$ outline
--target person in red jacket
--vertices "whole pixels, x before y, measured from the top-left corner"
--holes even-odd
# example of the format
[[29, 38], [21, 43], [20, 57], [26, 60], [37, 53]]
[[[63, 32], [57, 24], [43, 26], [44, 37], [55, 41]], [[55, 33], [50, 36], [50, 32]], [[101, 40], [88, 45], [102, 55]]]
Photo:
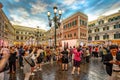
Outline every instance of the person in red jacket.
[[79, 47], [76, 52], [76, 50], [74, 50], [73, 54], [74, 52], [74, 60], [72, 72], [71, 74], [74, 74], [75, 69], [77, 68], [77, 73], [80, 74], [80, 68], [81, 56], [82, 52]]

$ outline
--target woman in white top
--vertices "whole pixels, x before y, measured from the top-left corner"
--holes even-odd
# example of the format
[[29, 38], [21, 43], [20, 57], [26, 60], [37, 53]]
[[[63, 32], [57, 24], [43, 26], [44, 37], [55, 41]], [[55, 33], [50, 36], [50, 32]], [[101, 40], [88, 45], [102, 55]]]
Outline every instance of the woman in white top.
[[[31, 74], [31, 67], [30, 64], [28, 63], [29, 61], [31, 61], [31, 58], [35, 50], [35, 49], [33, 49], [32, 53], [29, 54], [29, 52], [27, 51], [24, 52], [24, 54], [23, 54], [23, 65], [25, 66], [23, 67], [23, 72], [24, 72], [25, 76], [24, 80], [29, 80]], [[26, 61], [26, 60], [28, 60]], [[27, 61], [28, 61], [28, 62]]]

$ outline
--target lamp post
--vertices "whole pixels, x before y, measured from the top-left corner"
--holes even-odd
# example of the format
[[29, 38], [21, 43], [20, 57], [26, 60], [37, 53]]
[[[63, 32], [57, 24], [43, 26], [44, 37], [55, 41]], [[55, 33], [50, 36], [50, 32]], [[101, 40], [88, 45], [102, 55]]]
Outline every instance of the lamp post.
[[54, 28], [55, 26], [54, 30], [55, 29], [54, 39], [55, 43], [54, 41], [54, 47], [56, 50], [56, 30], [58, 27], [59, 25], [60, 27], [60, 21], [62, 13], [62, 11], [60, 9], [58, 13], [60, 15], [57, 15], [57, 8], [58, 10], [57, 6], [54, 6], [53, 8], [54, 12], [54, 16], [53, 19], [50, 19], [51, 12], [50, 14], [49, 10], [47, 14], [48, 15], [49, 25], [51, 28], [52, 24], [52, 20], [54, 23]]
[[38, 47], [39, 37], [39, 27], [38, 25], [35, 33], [36, 39], [36, 44]]
[[51, 49], [51, 38], [49, 38], [49, 46]]

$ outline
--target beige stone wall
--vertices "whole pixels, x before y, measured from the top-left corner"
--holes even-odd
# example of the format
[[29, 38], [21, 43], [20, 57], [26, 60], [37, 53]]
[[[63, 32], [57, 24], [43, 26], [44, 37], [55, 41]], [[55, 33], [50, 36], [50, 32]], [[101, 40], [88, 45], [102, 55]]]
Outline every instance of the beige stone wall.
[[1, 3], [0, 5], [0, 30], [1, 36], [0, 34], [0, 39], [3, 40], [4, 43], [1, 45], [6, 46], [13, 45], [14, 41], [14, 28], [7, 17], [2, 9]]
[[[119, 12], [106, 16], [99, 17], [98, 19], [97, 19], [88, 23], [89, 27], [88, 25], [88, 30], [92, 30], [92, 33], [88, 33], [88, 35], [92, 37], [92, 41], [89, 42], [100, 41], [112, 40], [110, 41], [115, 40], [120, 40], [120, 39], [114, 39], [114, 35], [115, 33], [120, 31], [120, 28], [118, 28], [114, 29], [114, 25], [118, 24], [119, 26], [120, 22], [120, 12], [118, 11]], [[107, 33], [109, 35], [109, 39], [103, 39], [103, 35]], [[94, 38], [96, 34], [98, 34], [100, 38], [99, 40], [95, 40]], [[97, 23], [101, 20], [105, 21], [104, 22], [103, 24], [99, 24]], [[103, 28], [106, 28], [104, 27], [109, 27], [109, 30], [103, 30]], [[96, 27], [97, 28], [99, 29], [99, 32], [95, 32]], [[115, 19], [111, 21], [109, 22], [110, 18], [111, 19]], [[94, 24], [98, 24], [99, 25], [94, 25]], [[117, 19], [115, 20], [116, 19], [114, 18], [119, 18]], [[92, 25], [94, 26], [91, 26]]]

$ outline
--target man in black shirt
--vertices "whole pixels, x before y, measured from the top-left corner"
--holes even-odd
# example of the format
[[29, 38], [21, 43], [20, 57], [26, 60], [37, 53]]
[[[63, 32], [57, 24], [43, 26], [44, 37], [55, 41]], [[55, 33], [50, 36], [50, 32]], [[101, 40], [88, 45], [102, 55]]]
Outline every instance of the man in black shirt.
[[106, 56], [105, 54], [104, 63], [106, 66], [106, 72], [107, 72], [109, 76], [109, 80], [120, 80], [120, 53], [118, 53], [118, 46], [114, 45], [111, 45], [110, 47], [110, 51]]
[[63, 49], [65, 50], [61, 52], [62, 54], [62, 70], [66, 70], [67, 72], [68, 66], [68, 52], [66, 48]]

